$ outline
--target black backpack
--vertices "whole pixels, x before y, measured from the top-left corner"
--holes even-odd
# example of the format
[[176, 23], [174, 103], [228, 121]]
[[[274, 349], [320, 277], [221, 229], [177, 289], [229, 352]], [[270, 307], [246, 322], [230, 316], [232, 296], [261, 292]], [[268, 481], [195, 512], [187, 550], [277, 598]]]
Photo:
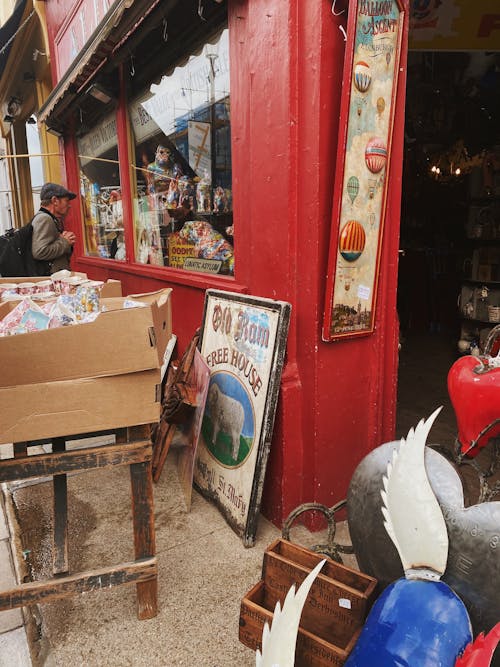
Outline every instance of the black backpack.
[[21, 228], [8, 230], [4, 235], [0, 236], [0, 276], [5, 277], [40, 276], [46, 276], [50, 275], [51, 263], [47, 261], [35, 260], [32, 254], [32, 237], [33, 229], [31, 221]]

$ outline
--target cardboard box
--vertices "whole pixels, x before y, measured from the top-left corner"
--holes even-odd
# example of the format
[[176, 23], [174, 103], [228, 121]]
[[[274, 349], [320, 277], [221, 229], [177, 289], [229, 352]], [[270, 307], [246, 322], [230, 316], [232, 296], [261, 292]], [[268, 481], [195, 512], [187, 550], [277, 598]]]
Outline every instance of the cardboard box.
[[[370, 608], [376, 597], [376, 579], [327, 558], [325, 564], [313, 583], [303, 610], [300, 623], [302, 629], [327, 637], [335, 644], [341, 646], [349, 642], [355, 631], [363, 626]], [[263, 560], [262, 577], [266, 585], [266, 603], [273, 609], [278, 599], [282, 604], [288, 591], [293, 584], [298, 587], [310, 572], [325, 556], [312, 551], [283, 539], [278, 539], [265, 550]]]
[[[32, 333], [0, 338], [0, 356], [3, 368], [0, 378], [0, 443], [18, 442], [72, 435], [154, 422], [159, 421], [160, 407], [161, 368], [165, 350], [171, 335], [171, 321], [170, 288], [150, 294], [134, 296], [147, 306], [123, 309], [124, 298], [104, 299], [108, 311], [100, 314], [94, 322]], [[0, 305], [0, 315], [14, 307], [16, 303], [6, 302]]]
[[[28, 385], [83, 378], [117, 375], [161, 368], [164, 353], [171, 334], [171, 289], [165, 289], [151, 294], [134, 296], [136, 300], [146, 303], [147, 307], [123, 308], [124, 297], [102, 299], [109, 312], [100, 313], [94, 322], [0, 338], [0, 358], [2, 362], [2, 371], [0, 375], [0, 388]], [[0, 304], [0, 320], [15, 307], [16, 302], [5, 302]]]
[[[295, 667], [340, 667], [344, 664], [353, 648], [362, 628], [355, 629], [341, 644], [335, 644], [330, 636], [319, 631], [313, 633], [303, 628], [301, 622], [297, 637]], [[241, 604], [239, 624], [239, 639], [241, 643], [255, 651], [257, 648], [261, 649], [261, 643], [264, 624], [266, 622], [271, 626], [274, 608], [273, 597], [263, 579], [255, 585], [244, 597]]]
[[157, 422], [160, 415], [160, 369], [145, 371], [105, 377], [84, 378], [74, 380], [40, 383], [0, 388], [0, 444], [66, 436], [122, 427]]

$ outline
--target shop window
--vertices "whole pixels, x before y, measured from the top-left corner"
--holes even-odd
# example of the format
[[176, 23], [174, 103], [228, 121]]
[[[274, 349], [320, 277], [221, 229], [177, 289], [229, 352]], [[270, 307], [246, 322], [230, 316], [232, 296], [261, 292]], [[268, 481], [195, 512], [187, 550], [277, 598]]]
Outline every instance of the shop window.
[[135, 183], [134, 204], [135, 260], [141, 263], [209, 273], [234, 275], [229, 75], [228, 33], [226, 29], [213, 44], [206, 44], [198, 55], [191, 56], [186, 64], [178, 67], [129, 105], [135, 145], [134, 162]]
[[79, 138], [77, 142], [80, 172], [80, 187], [84, 210], [83, 215], [85, 250], [86, 255], [125, 261], [126, 260], [123, 215], [118, 156], [116, 118], [114, 113], [107, 117], [90, 131]]

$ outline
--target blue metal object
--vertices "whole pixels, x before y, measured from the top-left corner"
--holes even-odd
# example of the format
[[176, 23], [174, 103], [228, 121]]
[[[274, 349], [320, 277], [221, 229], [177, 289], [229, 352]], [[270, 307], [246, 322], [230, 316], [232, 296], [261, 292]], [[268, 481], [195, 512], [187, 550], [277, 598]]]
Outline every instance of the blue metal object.
[[386, 588], [373, 606], [357, 642], [344, 667], [454, 667], [457, 657], [472, 639], [472, 630], [467, 610], [462, 602], [449, 586], [442, 582], [416, 580], [401, 578]]

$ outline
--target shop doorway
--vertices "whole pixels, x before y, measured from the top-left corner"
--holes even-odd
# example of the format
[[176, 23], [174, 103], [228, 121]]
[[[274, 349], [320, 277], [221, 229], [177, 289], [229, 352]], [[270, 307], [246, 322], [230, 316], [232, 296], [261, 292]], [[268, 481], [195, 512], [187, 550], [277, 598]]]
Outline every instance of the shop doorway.
[[480, 52], [409, 52], [408, 71], [398, 287], [398, 312], [401, 334], [396, 435], [401, 438], [420, 418], [428, 416], [439, 405], [445, 406], [432, 432], [434, 441], [452, 446], [456, 433], [456, 425], [446, 386], [448, 370], [459, 355], [479, 351], [496, 320], [495, 305], [500, 306], [500, 113], [500, 54]]

